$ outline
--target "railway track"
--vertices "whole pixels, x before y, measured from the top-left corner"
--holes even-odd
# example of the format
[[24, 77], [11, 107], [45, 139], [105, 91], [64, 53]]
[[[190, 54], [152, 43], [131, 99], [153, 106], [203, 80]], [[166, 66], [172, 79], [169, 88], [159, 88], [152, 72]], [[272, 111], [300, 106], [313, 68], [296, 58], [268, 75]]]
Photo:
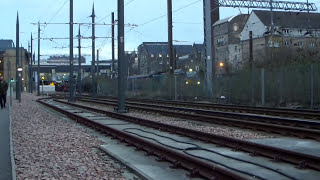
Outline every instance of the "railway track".
[[[99, 115], [90, 115], [90, 113], [97, 113], [101, 115], [104, 115], [136, 124], [180, 135], [205, 142], [249, 153], [255, 156], [262, 156], [277, 160], [279, 162], [285, 162], [293, 164], [300, 167], [309, 168], [320, 170], [320, 157], [278, 148], [227, 137], [205, 133], [197, 131], [169, 125], [163, 124], [148, 120], [108, 111], [101, 110], [86, 106], [70, 103], [64, 101], [44, 99], [37, 101], [42, 104], [66, 115], [70, 118], [87, 125], [95, 128], [122, 141], [122, 142], [127, 143], [158, 157], [164, 160], [171, 162], [174, 166], [183, 168], [189, 170], [191, 175], [195, 176], [197, 175], [207, 179], [251, 179], [252, 177], [242, 172], [238, 172], [233, 169], [222, 167], [207, 160], [202, 159], [189, 153], [183, 153], [186, 151], [178, 151], [168, 147], [152, 142], [128, 132], [117, 129], [98, 120], [93, 120]], [[279, 175], [286, 177], [288, 179], [295, 179], [295, 178], [282, 172], [272, 169]], [[189, 148], [188, 151], [197, 151], [197, 148]], [[257, 176], [254, 178], [263, 179], [265, 178]]]
[[[315, 119], [320, 120], [320, 111], [318, 110], [305, 109], [283, 108], [260, 107], [256, 107], [246, 106], [235, 105], [219, 104], [198, 102], [184, 101], [163, 100], [145, 99], [131, 98], [127, 98], [127, 102], [139, 102], [153, 104], [157, 104], [173, 106], [186, 107], [201, 109], [213, 110], [229, 112], [249, 113], [256, 114], [260, 114], [276, 116], [285, 117], [292, 117], [306, 119]], [[115, 99], [115, 97], [105, 97], [103, 96], [98, 98], [101, 100], [102, 99]], [[80, 96], [83, 97], [90, 97], [88, 96]]]
[[[291, 119], [287, 118], [266, 116], [260, 115], [250, 114], [246, 114], [230, 112], [225, 112], [209, 110], [197, 109], [172, 106], [159, 105], [146, 103], [130, 102], [126, 103], [128, 108], [143, 111], [147, 111], [157, 113], [168, 116], [205, 122], [225, 125], [243, 128], [246, 128], [285, 135], [295, 136], [302, 138], [309, 138], [314, 139], [320, 141], [320, 122], [315, 120], [311, 120]], [[91, 103], [96, 103], [111, 106], [117, 106], [117, 101], [113, 99], [106, 99], [90, 98], [78, 97], [77, 99], [84, 102]]]

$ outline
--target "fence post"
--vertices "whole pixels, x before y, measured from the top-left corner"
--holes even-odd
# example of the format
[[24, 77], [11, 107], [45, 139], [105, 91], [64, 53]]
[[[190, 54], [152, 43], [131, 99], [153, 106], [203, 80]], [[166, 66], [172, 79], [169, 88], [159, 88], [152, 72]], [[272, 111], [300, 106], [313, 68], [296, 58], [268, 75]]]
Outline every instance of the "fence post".
[[261, 101], [263, 107], [265, 104], [265, 69], [263, 68], [261, 68]]
[[310, 66], [310, 108], [313, 109], [314, 103], [314, 66], [313, 62]]

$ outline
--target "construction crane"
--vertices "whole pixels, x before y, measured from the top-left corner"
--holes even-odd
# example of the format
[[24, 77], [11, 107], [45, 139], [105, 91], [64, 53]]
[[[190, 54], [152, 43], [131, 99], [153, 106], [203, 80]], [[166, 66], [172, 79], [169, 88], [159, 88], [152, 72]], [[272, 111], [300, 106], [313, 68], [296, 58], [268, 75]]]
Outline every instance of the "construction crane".
[[304, 2], [281, 1], [265, 0], [203, 0], [204, 14], [204, 39], [205, 51], [206, 57], [205, 55], [206, 77], [206, 90], [208, 95], [211, 96], [213, 93], [213, 81], [212, 79], [215, 75], [215, 71], [213, 34], [213, 30], [212, 26], [215, 22], [219, 20], [219, 7], [247, 8], [270, 9], [271, 16], [271, 20], [270, 20], [273, 31], [273, 10], [299, 11], [317, 11], [317, 7], [314, 3]]

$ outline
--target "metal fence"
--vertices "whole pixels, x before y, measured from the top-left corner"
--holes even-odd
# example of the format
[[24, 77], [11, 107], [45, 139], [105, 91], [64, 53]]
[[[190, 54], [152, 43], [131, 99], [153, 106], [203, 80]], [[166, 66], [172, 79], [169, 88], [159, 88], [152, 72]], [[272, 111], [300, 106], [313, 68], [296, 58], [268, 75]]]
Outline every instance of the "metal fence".
[[[197, 101], [206, 101], [218, 103], [224, 103], [240, 105], [269, 106], [279, 106], [309, 108], [319, 108], [320, 100], [320, 66], [318, 62], [314, 64], [302, 64], [292, 65], [284, 67], [263, 68], [254, 68], [252, 73], [248, 70], [244, 70], [240, 72], [218, 76], [213, 81], [213, 93], [208, 95], [205, 88], [205, 79], [202, 77], [191, 79], [183, 75], [177, 75], [173, 76], [163, 75], [153, 76], [142, 78], [128, 78], [126, 85], [126, 97], [158, 99], [165, 99]], [[117, 78], [113, 79], [106, 77], [98, 77], [97, 86], [98, 95], [107, 96], [117, 96]], [[91, 94], [92, 85], [90, 79], [83, 80], [82, 85], [83, 92]], [[253, 85], [250, 84], [253, 79]]]

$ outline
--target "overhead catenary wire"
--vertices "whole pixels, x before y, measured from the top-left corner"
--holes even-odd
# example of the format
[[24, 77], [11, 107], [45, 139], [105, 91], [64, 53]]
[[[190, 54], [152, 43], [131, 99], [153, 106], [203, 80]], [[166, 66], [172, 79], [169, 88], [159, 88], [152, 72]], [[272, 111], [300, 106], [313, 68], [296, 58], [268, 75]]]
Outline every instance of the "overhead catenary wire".
[[[167, 14], [162, 15], [160, 16], [145, 22], [137, 26], [137, 27], [141, 27], [146, 25], [157, 20], [167, 16]], [[172, 11], [174, 13], [175, 13], [190, 6], [195, 4], [201, 1], [202, 0], [198, 0], [196, 1], [195, 1], [191, 3], [177, 9]]]
[[64, 3], [58, 10], [55, 14], [48, 22], [51, 23], [53, 20], [65, 6], [66, 4], [69, 0], [66, 0]]
[[[98, 21], [97, 20], [98, 23], [102, 21], [111, 16], [111, 13], [109, 13], [109, 14], [103, 17]], [[130, 1], [126, 3], [125, 3], [124, 7], [125, 7], [134, 1], [136, 0], [132, 0]], [[117, 10], [113, 11], [112, 12], [116, 13], [119, 11]]]

